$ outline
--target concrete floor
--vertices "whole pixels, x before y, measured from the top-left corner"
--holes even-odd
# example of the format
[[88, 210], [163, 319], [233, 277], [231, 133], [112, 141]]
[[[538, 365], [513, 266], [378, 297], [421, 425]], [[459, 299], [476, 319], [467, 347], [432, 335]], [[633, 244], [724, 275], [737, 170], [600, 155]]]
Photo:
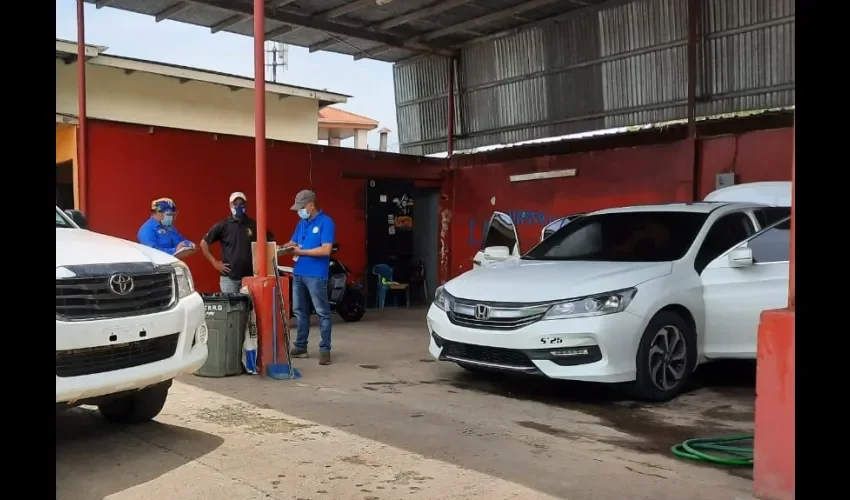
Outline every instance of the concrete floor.
[[621, 400], [622, 396], [608, 387], [528, 378], [470, 374], [455, 365], [428, 360], [423, 309], [368, 311], [362, 323], [334, 325], [334, 365], [322, 368], [315, 357], [295, 362], [304, 377], [298, 381], [276, 381], [247, 376], [216, 379], [188, 376], [175, 383], [165, 410], [155, 423], [125, 428], [106, 425], [93, 410], [79, 409], [57, 416], [57, 499], [176, 499], [235, 500], [261, 498], [302, 500], [477, 499], [661, 500], [700, 499], [750, 499], [752, 485], [750, 470], [714, 468], [677, 460], [668, 453], [671, 445], [692, 437], [726, 435], [752, 431], [754, 395], [754, 364], [710, 365], [697, 372], [693, 389], [670, 404], [646, 405]]

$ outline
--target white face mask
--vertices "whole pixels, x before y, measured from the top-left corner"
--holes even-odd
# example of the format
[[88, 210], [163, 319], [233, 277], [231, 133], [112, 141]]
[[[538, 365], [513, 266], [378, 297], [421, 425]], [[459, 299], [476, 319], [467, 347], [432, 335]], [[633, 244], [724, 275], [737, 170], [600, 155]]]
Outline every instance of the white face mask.
[[298, 216], [302, 219], [308, 219], [310, 215], [306, 208], [302, 208], [297, 211]]

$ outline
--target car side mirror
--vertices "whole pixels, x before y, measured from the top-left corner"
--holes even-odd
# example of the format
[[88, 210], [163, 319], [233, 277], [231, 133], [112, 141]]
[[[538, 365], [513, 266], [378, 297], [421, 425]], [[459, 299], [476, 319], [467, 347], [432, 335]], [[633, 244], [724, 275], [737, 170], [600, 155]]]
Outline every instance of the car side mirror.
[[504, 260], [508, 259], [511, 255], [510, 249], [506, 246], [494, 246], [490, 247], [486, 247], [484, 250], [484, 255], [494, 260]]
[[754, 263], [752, 250], [747, 247], [741, 247], [733, 250], [728, 254], [728, 258], [730, 267], [738, 268], [751, 266]]
[[64, 212], [72, 219], [72, 220], [76, 225], [82, 229], [87, 229], [87, 220], [85, 216], [81, 211], [73, 209], [69, 209]]

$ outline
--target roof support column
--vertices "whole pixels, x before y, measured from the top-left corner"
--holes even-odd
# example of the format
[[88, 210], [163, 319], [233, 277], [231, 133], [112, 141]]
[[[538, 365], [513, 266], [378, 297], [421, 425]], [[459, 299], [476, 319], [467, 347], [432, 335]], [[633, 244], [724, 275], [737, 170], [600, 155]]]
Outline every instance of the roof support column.
[[86, 93], [86, 57], [84, 7], [84, 0], [77, 0], [77, 75], [78, 113], [77, 177], [79, 204], [78, 209], [87, 214], [88, 206], [88, 131]]
[[448, 59], [448, 77], [447, 118], [447, 157], [450, 161], [454, 152], [454, 134], [455, 112], [455, 64], [456, 60], [453, 56]]
[[688, 0], [688, 7], [687, 11], [688, 23], [687, 66], [687, 118], [688, 136], [692, 139], [696, 139], [696, 104], [697, 82], [698, 33], [699, 17], [701, 6], [701, 0]]
[[267, 170], [266, 153], [266, 117], [265, 94], [265, 53], [264, 49], [265, 17], [265, 0], [253, 0], [254, 70], [254, 86], [255, 98], [254, 103], [255, 125], [255, 160], [257, 236], [256, 257], [256, 267], [258, 275], [262, 277], [268, 276], [267, 233], [267, 216], [266, 193]]

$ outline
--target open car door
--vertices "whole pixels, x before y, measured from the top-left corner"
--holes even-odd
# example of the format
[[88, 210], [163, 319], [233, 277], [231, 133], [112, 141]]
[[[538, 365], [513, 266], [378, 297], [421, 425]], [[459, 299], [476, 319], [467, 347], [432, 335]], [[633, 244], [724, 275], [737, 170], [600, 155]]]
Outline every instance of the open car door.
[[790, 218], [785, 218], [725, 252], [709, 264], [701, 274], [706, 319], [704, 336], [705, 340], [704, 353], [708, 358], [741, 358], [754, 359], [756, 355], [758, 325], [762, 311], [787, 307], [788, 293], [790, 244]]
[[519, 259], [521, 255], [520, 243], [514, 222], [509, 215], [502, 212], [494, 212], [484, 230], [481, 246], [473, 260], [473, 268], [484, 267], [489, 267], [506, 260]]

